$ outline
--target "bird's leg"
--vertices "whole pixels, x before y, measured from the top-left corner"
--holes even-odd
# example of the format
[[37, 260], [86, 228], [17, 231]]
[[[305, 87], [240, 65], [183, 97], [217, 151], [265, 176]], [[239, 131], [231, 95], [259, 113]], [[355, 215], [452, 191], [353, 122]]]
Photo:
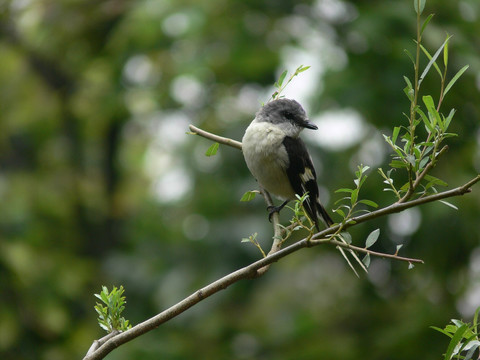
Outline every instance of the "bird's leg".
[[274, 213], [279, 213], [285, 206], [289, 201], [290, 200], [285, 200], [281, 205], [277, 206], [268, 206], [267, 209], [269, 212], [269, 220], [271, 223], [271, 218]]

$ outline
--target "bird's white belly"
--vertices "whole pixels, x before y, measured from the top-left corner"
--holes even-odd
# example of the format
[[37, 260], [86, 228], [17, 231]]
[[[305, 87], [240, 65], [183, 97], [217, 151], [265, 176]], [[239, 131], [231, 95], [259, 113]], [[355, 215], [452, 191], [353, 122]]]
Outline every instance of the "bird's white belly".
[[252, 121], [252, 124], [248, 127], [242, 140], [242, 148], [247, 165], [252, 174], [264, 189], [283, 200], [290, 200], [295, 198], [295, 194], [291, 186], [286, 172], [289, 162], [288, 155], [282, 143], [285, 134], [266, 122], [257, 123]]

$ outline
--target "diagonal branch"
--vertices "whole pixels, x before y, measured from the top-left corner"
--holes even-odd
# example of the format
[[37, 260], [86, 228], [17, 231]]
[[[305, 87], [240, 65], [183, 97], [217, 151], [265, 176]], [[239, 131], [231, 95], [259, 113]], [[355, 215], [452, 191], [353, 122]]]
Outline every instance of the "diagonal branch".
[[[94, 350], [90, 349], [84, 360], [102, 359], [117, 347], [155, 329], [159, 326], [182, 313], [206, 298], [218, 292], [243, 279], [252, 279], [262, 275], [271, 264], [287, 256], [304, 248], [327, 244], [369, 254], [375, 256], [413, 263], [422, 263], [422, 260], [402, 257], [395, 254], [380, 253], [341, 242], [329, 237], [338, 231], [340, 227], [344, 228], [354, 226], [372, 219], [399, 212], [409, 208], [451, 197], [458, 196], [471, 192], [471, 187], [480, 181], [480, 174], [466, 183], [454, 189], [406, 202], [393, 204], [384, 208], [350, 219], [348, 223], [335, 225], [286, 247], [280, 250], [280, 244], [275, 245], [275, 240], [269, 255], [249, 265], [235, 271], [198, 290], [189, 296], [164, 311], [124, 332], [112, 336], [104, 341], [93, 343], [100, 346]], [[218, 137], [191, 126], [190, 129], [197, 134], [233, 147], [241, 148], [241, 143], [226, 138]], [[267, 202], [272, 201], [266, 191], [264, 195]], [[278, 223], [278, 215], [274, 220]]]

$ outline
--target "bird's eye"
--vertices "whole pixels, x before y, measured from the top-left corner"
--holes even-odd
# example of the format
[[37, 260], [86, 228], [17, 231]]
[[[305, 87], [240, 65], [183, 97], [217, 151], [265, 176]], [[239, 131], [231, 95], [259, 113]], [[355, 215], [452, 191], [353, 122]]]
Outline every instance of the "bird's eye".
[[291, 121], [295, 120], [294, 119], [294, 116], [291, 112], [287, 111], [286, 110], [283, 114], [285, 118]]

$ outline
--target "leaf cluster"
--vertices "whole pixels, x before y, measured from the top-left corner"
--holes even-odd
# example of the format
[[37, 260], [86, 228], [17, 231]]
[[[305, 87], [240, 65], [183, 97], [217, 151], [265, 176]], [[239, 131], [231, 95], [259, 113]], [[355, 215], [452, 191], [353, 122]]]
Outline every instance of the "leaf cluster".
[[478, 326], [478, 320], [480, 308], [477, 308], [473, 319], [473, 323], [466, 323], [461, 320], [453, 319], [451, 320], [451, 324], [449, 324], [443, 329], [433, 326], [431, 328], [436, 330], [447, 336], [451, 339], [443, 358], [444, 360], [457, 359], [465, 359], [463, 360], [478, 359], [480, 356], [479, 350], [480, 346], [480, 337]]
[[94, 308], [98, 315], [98, 322], [100, 327], [109, 333], [116, 331], [125, 331], [131, 328], [128, 320], [121, 316], [121, 314], [125, 308], [126, 300], [125, 296], [122, 296], [124, 292], [123, 285], [118, 288], [114, 286], [111, 292], [109, 292], [107, 286], [102, 286], [102, 290], [100, 294], [94, 294], [103, 304], [97, 302]]
[[[404, 114], [408, 121], [407, 126], [398, 126], [394, 128], [391, 136], [384, 135], [384, 139], [394, 152], [388, 170], [378, 169], [387, 187], [383, 190], [393, 192], [399, 202], [403, 202], [413, 197], [417, 198], [438, 192], [435, 186], [448, 186], [445, 181], [428, 173], [435, 166], [440, 156], [447, 150], [446, 146], [441, 147], [444, 140], [458, 135], [447, 131], [455, 114], [455, 109], [451, 109], [446, 116], [441, 110], [441, 106], [446, 95], [463, 73], [468, 69], [468, 64], [459, 70], [447, 84], [447, 73], [449, 54], [449, 43], [451, 36], [447, 34], [446, 38], [433, 55], [421, 44], [423, 33], [434, 14], [430, 14], [421, 25], [420, 16], [425, 6], [425, 0], [421, 1], [415, 0], [414, 4], [417, 15], [416, 57], [412, 56], [408, 50], [404, 50], [413, 63], [414, 73], [413, 80], [404, 75], [406, 86], [403, 90], [410, 103], [410, 110], [408, 114]], [[421, 84], [431, 69], [435, 69], [440, 79], [440, 89], [437, 102], [431, 94], [423, 95], [419, 103]], [[396, 169], [406, 173], [408, 181], [398, 186], [394, 181], [392, 174]], [[422, 52], [429, 61], [420, 75], [420, 56]], [[439, 65], [439, 58], [443, 52], [443, 62]], [[423, 126], [424, 132], [418, 132]]]
[[373, 208], [378, 208], [378, 204], [371, 200], [365, 199], [359, 199], [359, 195], [361, 187], [365, 182], [367, 178], [366, 172], [371, 168], [365, 165], [359, 165], [358, 169], [355, 173], [356, 178], [354, 180], [355, 188], [341, 188], [335, 191], [337, 193], [343, 193], [348, 194], [334, 203], [336, 204], [341, 204], [337, 208], [332, 210], [342, 216], [344, 222], [360, 212], [370, 212], [365, 209], [360, 210], [357, 208], [359, 204], [363, 204]]

